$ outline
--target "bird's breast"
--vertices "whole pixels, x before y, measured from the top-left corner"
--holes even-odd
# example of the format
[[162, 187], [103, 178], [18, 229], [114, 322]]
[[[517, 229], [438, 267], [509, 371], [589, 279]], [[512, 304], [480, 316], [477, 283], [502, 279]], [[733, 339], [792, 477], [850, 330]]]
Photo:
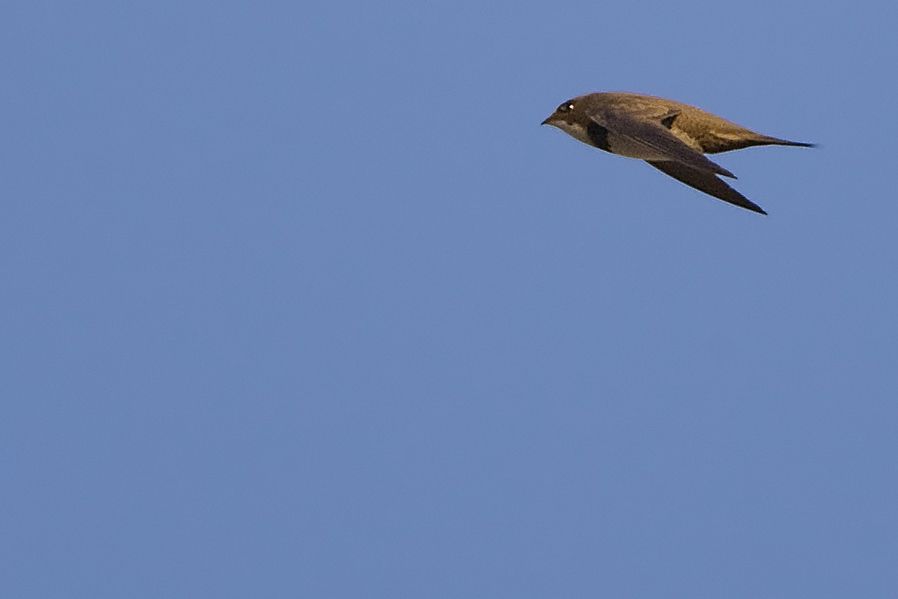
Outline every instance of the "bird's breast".
[[606, 151], [611, 151], [609, 144], [609, 130], [593, 121], [591, 121], [586, 128], [586, 132], [589, 139], [588, 143]]

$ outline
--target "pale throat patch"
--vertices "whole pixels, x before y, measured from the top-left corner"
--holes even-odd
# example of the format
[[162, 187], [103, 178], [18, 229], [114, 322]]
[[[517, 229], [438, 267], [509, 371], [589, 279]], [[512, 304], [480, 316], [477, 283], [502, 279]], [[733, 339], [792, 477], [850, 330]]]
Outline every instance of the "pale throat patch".
[[560, 121], [553, 124], [566, 133], [578, 140], [589, 145], [594, 145], [588, 136], [586, 128], [577, 123], [569, 123], [565, 121]]

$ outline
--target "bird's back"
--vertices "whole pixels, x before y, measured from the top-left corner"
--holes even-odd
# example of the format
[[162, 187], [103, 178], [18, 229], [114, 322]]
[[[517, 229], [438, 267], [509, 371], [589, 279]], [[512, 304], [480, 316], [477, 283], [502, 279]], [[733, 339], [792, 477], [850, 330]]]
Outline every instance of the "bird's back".
[[659, 118], [671, 113], [678, 113], [667, 123], [671, 131], [690, 145], [698, 148], [705, 153], [718, 153], [763, 144], [781, 143], [787, 141], [762, 135], [723, 118], [694, 106], [676, 101], [649, 95], [620, 92], [599, 93], [601, 102], [648, 115], [655, 115]]

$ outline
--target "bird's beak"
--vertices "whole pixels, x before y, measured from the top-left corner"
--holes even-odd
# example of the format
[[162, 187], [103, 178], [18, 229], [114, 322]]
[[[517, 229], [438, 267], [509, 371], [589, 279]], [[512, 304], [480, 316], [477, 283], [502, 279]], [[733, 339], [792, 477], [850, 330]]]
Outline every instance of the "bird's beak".
[[551, 116], [549, 116], [543, 121], [542, 121], [541, 125], [543, 125], [550, 124]]

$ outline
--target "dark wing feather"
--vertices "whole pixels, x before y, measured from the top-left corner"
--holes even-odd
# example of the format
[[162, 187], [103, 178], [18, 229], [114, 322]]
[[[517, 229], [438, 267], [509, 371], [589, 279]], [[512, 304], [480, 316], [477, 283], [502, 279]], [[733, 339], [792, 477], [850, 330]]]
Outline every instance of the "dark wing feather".
[[646, 161], [651, 165], [668, 175], [692, 187], [724, 201], [749, 210], [763, 214], [767, 214], [761, 207], [749, 200], [722, 180], [712, 174], [689, 167], [679, 162], [669, 161]]
[[619, 136], [627, 138], [629, 143], [646, 148], [646, 154], [658, 154], [697, 170], [736, 178], [731, 172], [712, 161], [680, 139], [662, 124], [662, 117], [648, 118], [641, 114], [630, 112], [620, 107], [605, 107], [592, 112], [588, 115], [596, 122]]

